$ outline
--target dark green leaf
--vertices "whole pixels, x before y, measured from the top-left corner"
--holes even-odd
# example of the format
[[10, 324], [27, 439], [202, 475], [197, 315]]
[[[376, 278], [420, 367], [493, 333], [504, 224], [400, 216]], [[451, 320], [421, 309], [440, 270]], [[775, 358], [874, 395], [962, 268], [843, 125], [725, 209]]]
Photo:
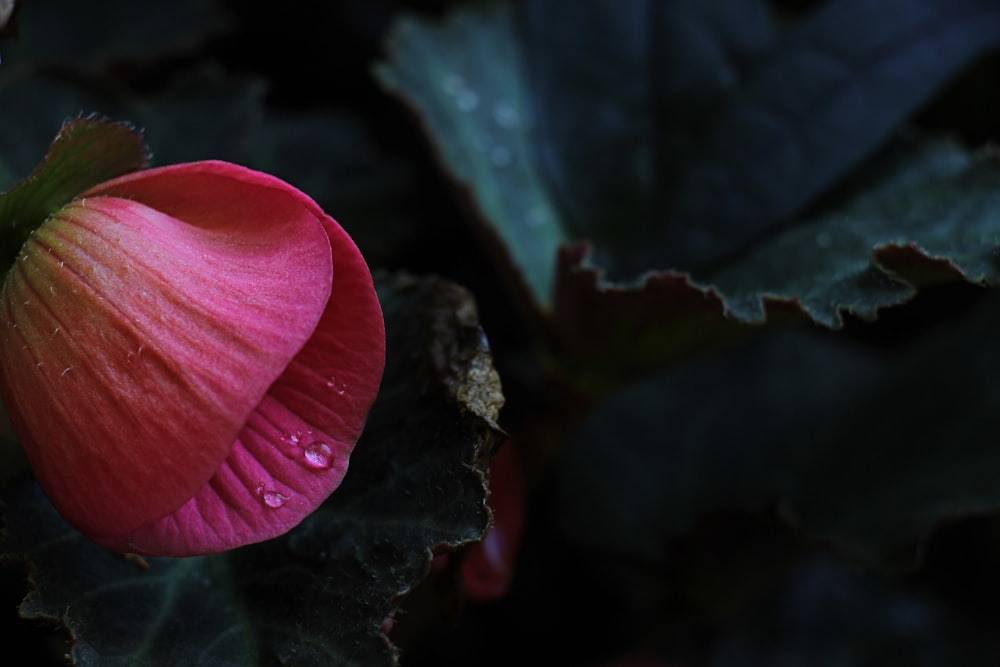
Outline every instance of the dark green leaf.
[[[918, 558], [920, 544], [938, 522], [955, 516], [1000, 509], [1000, 488], [995, 481], [1000, 458], [994, 435], [1000, 426], [995, 408], [1000, 360], [994, 340], [1000, 304], [993, 295], [971, 317], [885, 355], [822, 331], [782, 331], [749, 346], [694, 363], [684, 364], [614, 395], [584, 423], [562, 459], [558, 520], [578, 541], [661, 563], [667, 537], [686, 530], [701, 513], [719, 507], [784, 507], [806, 532], [829, 538], [860, 563], [911, 568]], [[621, 437], [622, 424], [628, 424], [628, 437]]]
[[[711, 281], [724, 296], [729, 314], [743, 321], [762, 322], [766, 316], [761, 295], [787, 299], [795, 298], [814, 320], [833, 328], [841, 326], [841, 310], [872, 320], [879, 309], [910, 299], [916, 290], [900, 273], [928, 281], [936, 270], [939, 280], [959, 276], [978, 284], [1000, 284], [1000, 271], [995, 260], [1000, 235], [1000, 158], [990, 150], [973, 156], [954, 145], [941, 142], [928, 142], [892, 152], [869, 170], [866, 187], [833, 210], [804, 221], [756, 249], [714, 276]], [[903, 247], [911, 249], [905, 257], [898, 252]]]
[[781, 324], [804, 315], [827, 327], [841, 328], [845, 313], [873, 320], [881, 309], [911, 300], [920, 285], [963, 279], [976, 284], [1000, 285], [1000, 265], [996, 262], [1000, 236], [1000, 165], [995, 151], [985, 150], [973, 155], [951, 143], [938, 141], [900, 141], [856, 175], [855, 182], [830, 207], [776, 236], [715, 274], [698, 279], [678, 272], [651, 273], [636, 285], [609, 284], [598, 269], [589, 264], [585, 245], [561, 251], [553, 323], [560, 336], [562, 361], [581, 386], [599, 392], [662, 363], [673, 361], [747, 335], [745, 324]]
[[[526, 2], [521, 15], [511, 8], [456, 12], [441, 26], [406, 18], [388, 43], [390, 59], [377, 70], [383, 84], [418, 111], [448, 173], [472, 194], [491, 241], [502, 241], [501, 258], [524, 279], [543, 313], [552, 307], [558, 360], [581, 384], [594, 390], [741, 334], [737, 323], [763, 323], [767, 311], [802, 313], [829, 327], [839, 327], [843, 311], [870, 318], [883, 308], [910, 300], [918, 283], [958, 277], [984, 283], [996, 278], [989, 257], [994, 250], [993, 157], [971, 159], [956, 147], [928, 144], [861, 169], [847, 199], [827, 201], [826, 214], [789, 226], [789, 216], [837, 184], [890, 136], [902, 120], [975, 56], [1000, 40], [1000, 10], [991, 2], [869, 4], [848, 0], [827, 3], [779, 40], [761, 3], [631, 3], [626, 7], [590, 0], [586, 10], [562, 17], [550, 2]], [[697, 266], [724, 256], [729, 260], [713, 271], [646, 271]], [[736, 258], [730, 252], [752, 240], [757, 244]], [[498, 118], [518, 119], [499, 130]]]
[[687, 165], [682, 178], [672, 184], [676, 191], [665, 247], [667, 264], [693, 268], [716, 261], [782, 222], [831, 185], [889, 137], [907, 117], [974, 58], [1000, 43], [1000, 6], [990, 0], [965, 0], [943, 3], [932, 0], [894, 0], [872, 3], [862, 0], [837, 0], [826, 3], [797, 28], [729, 104], [698, 159]]
[[[695, 269], [723, 258], [789, 218], [882, 144], [905, 118], [972, 59], [1000, 41], [1000, 10], [990, 1], [869, 3], [849, 0], [828, 3], [776, 45], [768, 13], [759, 2], [711, 3], [618, 3], [590, 0], [584, 10], [566, 15], [550, 2], [526, 2], [523, 17], [512, 11], [457, 12], [441, 27], [404, 19], [389, 43], [390, 62], [378, 69], [383, 84], [417, 108], [448, 172], [471, 191], [485, 220], [501, 237], [540, 305], [549, 305], [554, 245], [583, 238], [593, 240], [595, 260], [615, 280], [631, 280], [646, 270], [661, 268]], [[516, 118], [518, 123], [498, 128], [498, 118]], [[543, 219], [554, 224], [526, 225], [526, 221]]]
[[383, 85], [405, 97], [421, 116], [447, 170], [462, 189], [468, 189], [488, 225], [499, 235], [514, 265], [513, 270], [525, 283], [536, 302], [547, 306], [552, 296], [556, 249], [569, 238], [540, 174], [532, 110], [523, 74], [519, 38], [510, 9], [503, 4], [487, 13], [461, 12], [440, 28], [410, 18], [397, 25], [391, 44], [392, 62], [380, 65], [376, 71]]
[[679, 225], [688, 238], [701, 230], [684, 220], [668, 221], [665, 216], [670, 200], [687, 194], [676, 185], [702, 155], [718, 120], [746, 79], [773, 46], [775, 37], [769, 10], [760, 0], [644, 0], [624, 3], [607, 0], [589, 0], [583, 10], [571, 12], [547, 0], [529, 0], [524, 3], [523, 40], [526, 68], [518, 72], [527, 82], [531, 109], [537, 120], [534, 136], [537, 159], [573, 237], [593, 239], [597, 261], [617, 279], [631, 279], [647, 269], [693, 266], [681, 248], [661, 244], [666, 226]]
[[[726, 316], [726, 304], [718, 291], [695, 283], [688, 274], [670, 271], [648, 274], [638, 285], [626, 286], [606, 283], [602, 272], [589, 262], [589, 246], [565, 247], [559, 254], [556, 300], [553, 309], [552, 324], [561, 344], [552, 353], [562, 371], [569, 374], [576, 388], [594, 396], [598, 396], [659, 366], [711, 350], [728, 342], [743, 339], [749, 334], [746, 323]], [[801, 307], [793, 301], [765, 297], [761, 299], [767, 306], [770, 325], [801, 319]]]
[[150, 559], [148, 571], [135, 562], [101, 549], [63, 523], [32, 481], [9, 491], [6, 555], [32, 564], [35, 589], [20, 607], [23, 617], [51, 619], [64, 625], [74, 638], [73, 659], [79, 665], [288, 665], [298, 667], [337, 665], [394, 665], [397, 653], [385, 635], [386, 623], [401, 598], [424, 578], [433, 552], [455, 548], [480, 538], [487, 524], [485, 472], [501, 437], [495, 423], [503, 398], [470, 294], [453, 284], [436, 279], [381, 278], [378, 287], [387, 322], [387, 366], [382, 388], [342, 486], [310, 517], [284, 537], [224, 554], [187, 559]]

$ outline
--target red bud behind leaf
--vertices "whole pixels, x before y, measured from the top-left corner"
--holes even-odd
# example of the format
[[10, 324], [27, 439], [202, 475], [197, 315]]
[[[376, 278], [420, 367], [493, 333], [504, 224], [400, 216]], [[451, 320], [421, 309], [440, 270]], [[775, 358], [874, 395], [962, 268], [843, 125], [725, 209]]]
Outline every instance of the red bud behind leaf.
[[493, 513], [493, 523], [481, 541], [470, 547], [462, 563], [463, 587], [466, 597], [472, 601], [483, 602], [497, 599], [506, 595], [514, 576], [514, 569], [523, 532], [525, 505], [525, 493], [523, 476], [513, 443], [509, 441], [500, 448], [490, 466], [489, 497], [488, 501]]

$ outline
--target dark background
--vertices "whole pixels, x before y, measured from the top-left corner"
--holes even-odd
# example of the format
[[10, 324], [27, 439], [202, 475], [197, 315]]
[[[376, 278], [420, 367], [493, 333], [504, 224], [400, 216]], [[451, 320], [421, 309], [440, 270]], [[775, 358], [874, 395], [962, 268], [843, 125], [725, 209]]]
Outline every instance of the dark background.
[[[948, 522], [929, 540], [920, 569], [890, 576], [852, 568], [822, 541], [805, 540], [777, 511], [724, 510], [705, 516], [691, 532], [671, 538], [670, 561], [651, 573], [600, 551], [580, 549], [551, 526], [548, 470], [542, 465], [525, 471], [530, 483], [526, 527], [512, 588], [505, 598], [490, 602], [461, 601], [454, 570], [433, 576], [404, 603], [391, 638], [402, 647], [402, 665], [507, 665], [511, 664], [713, 666], [745, 665], [939, 665], [969, 649], [979, 664], [1000, 664], [1000, 642], [989, 637], [1000, 620], [1000, 521], [990, 514]], [[491, 260], [471, 222], [468, 204], [443, 174], [414, 115], [376, 83], [370, 67], [382, 58], [385, 33], [403, 11], [439, 18], [452, 7], [477, 3], [373, 0], [368, 2], [287, 0], [280, 3], [224, 1], [232, 22], [229, 27], [189, 51], [137, 62], [112, 62], [104, 72], [138, 95], [156, 95], [203, 61], [219, 64], [229, 76], [256, 76], [267, 82], [266, 106], [278, 112], [345, 112], [361, 122], [380, 153], [403, 166], [405, 184], [392, 203], [406, 212], [409, 228], [399, 233], [403, 243], [378, 243], [385, 233], [356, 228], [347, 217], [339, 221], [358, 239], [373, 268], [439, 274], [468, 287], [475, 295], [505, 388], [504, 428], [516, 434], [532, 427], [540, 406], [572, 404], [573, 396], [547, 378], [532, 353], [532, 341], [505, 286], [489, 268]], [[968, 68], [913, 117], [916, 127], [952, 132], [971, 147], [993, 142], [1000, 131], [996, 107], [983, 103], [1000, 91], [1000, 55], [989, 55]], [[874, 349], [891, 349], [922, 335], [942, 321], [958, 319], [987, 297], [981, 289], [964, 284], [928, 289], [905, 307], [888, 311], [875, 324], [849, 319], [843, 335]], [[14, 607], [25, 591], [22, 567], [3, 567], [4, 632], [8, 657], [26, 651], [25, 664], [59, 663], [67, 645], [60, 629], [18, 619]], [[821, 3], [785, 0], [772, 4], [791, 18]]]

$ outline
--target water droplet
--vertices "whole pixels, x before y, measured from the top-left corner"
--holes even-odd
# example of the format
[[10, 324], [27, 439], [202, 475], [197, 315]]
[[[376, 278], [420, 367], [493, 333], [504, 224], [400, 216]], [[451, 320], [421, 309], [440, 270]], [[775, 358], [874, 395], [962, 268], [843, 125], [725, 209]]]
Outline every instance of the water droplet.
[[528, 226], [533, 227], [537, 227], [548, 221], [548, 215], [545, 209], [541, 206], [534, 206], [528, 211], [526, 219]]
[[506, 167], [512, 162], [512, 155], [510, 150], [504, 146], [495, 146], [490, 153], [490, 161], [497, 167]]
[[519, 117], [515, 108], [509, 104], [505, 103], [500, 103], [495, 106], [493, 113], [493, 118], [497, 124], [506, 129], [514, 128], [519, 123]]
[[328, 389], [333, 389], [337, 395], [341, 396], [345, 395], [347, 388], [346, 384], [339, 382], [335, 377], [331, 376], [326, 382], [325, 384]]
[[456, 102], [460, 110], [467, 112], [475, 110], [479, 105], [479, 96], [475, 91], [466, 89], [459, 92], [456, 96]]
[[[301, 442], [305, 434], [304, 434], [302, 430], [295, 430], [294, 432], [288, 433], [281, 436], [282, 441], [287, 444], [296, 445]], [[311, 434], [310, 430], [307, 434]]]
[[327, 443], [320, 441], [314, 441], [306, 447], [303, 451], [304, 458], [308, 466], [317, 469], [325, 469], [330, 467], [332, 458], [332, 449]]
[[261, 495], [263, 501], [266, 506], [274, 509], [282, 507], [289, 499], [289, 497], [275, 490], [265, 490]]
[[456, 74], [449, 74], [442, 80], [442, 88], [444, 92], [450, 95], [456, 95], [464, 89], [465, 85], [464, 79], [460, 76]]

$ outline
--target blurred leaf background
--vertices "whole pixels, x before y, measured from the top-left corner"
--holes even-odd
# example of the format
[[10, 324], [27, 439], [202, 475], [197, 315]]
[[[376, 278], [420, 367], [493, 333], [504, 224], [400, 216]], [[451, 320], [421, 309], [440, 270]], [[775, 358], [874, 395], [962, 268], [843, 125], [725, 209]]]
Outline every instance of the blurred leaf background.
[[[832, 665], [993, 665], [1000, 661], [1000, 643], [992, 630], [1000, 619], [1000, 460], [995, 435], [1000, 361], [991, 344], [1000, 319], [997, 285], [1000, 251], [1000, 125], [1000, 6], [990, 0], [649, 0], [560, 2], [556, 0], [312, 2], [149, 2], [31, 0], [23, 4], [0, 45], [0, 190], [29, 173], [64, 119], [93, 111], [142, 127], [155, 164], [219, 157], [271, 172], [307, 191], [354, 236], [374, 269], [462, 285], [473, 298], [504, 392], [499, 424], [515, 446], [529, 494], [523, 535], [508, 594], [490, 601], [463, 600], [457, 568], [415, 573], [388, 635], [398, 649], [358, 664], [510, 664], [710, 666]], [[64, 652], [65, 635], [10, 615], [11, 639], [38, 655]], [[249, 652], [252, 664], [323, 664], [307, 654]], [[398, 516], [419, 534], [397, 551], [434, 541], [402, 504]], [[24, 578], [11, 566], [6, 582], [12, 607], [23, 596]], [[282, 562], [274, 544], [259, 552], [253, 567]], [[417, 447], [434, 428], [417, 425], [409, 440]], [[399, 294], [381, 291], [390, 310]]]

